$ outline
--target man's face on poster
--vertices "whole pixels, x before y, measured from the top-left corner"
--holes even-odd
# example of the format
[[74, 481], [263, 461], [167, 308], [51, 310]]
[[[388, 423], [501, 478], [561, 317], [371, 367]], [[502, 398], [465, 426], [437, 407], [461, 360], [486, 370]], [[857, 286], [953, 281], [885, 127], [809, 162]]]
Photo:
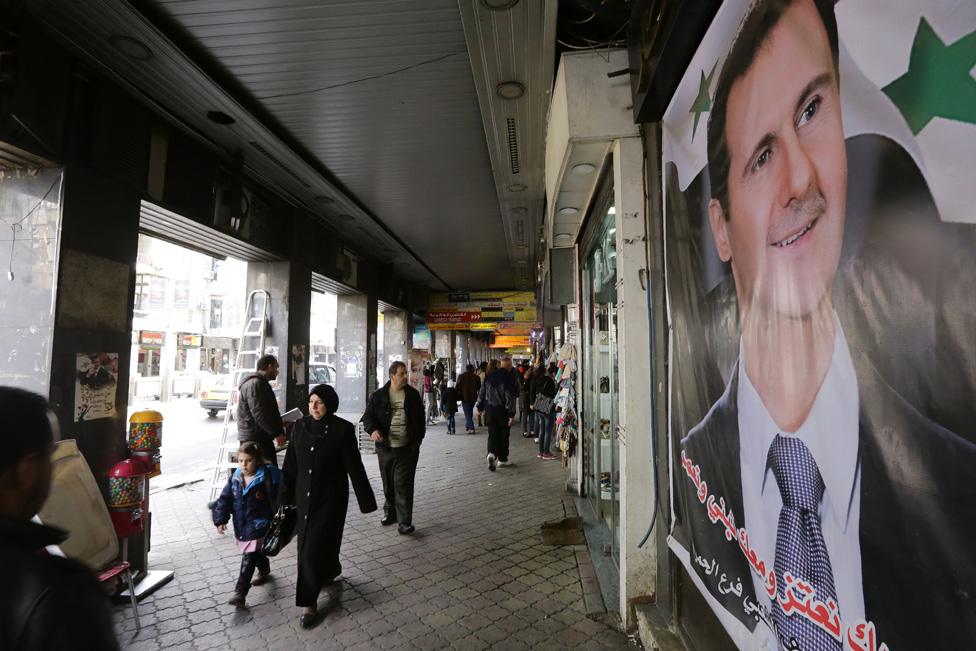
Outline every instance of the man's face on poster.
[[729, 93], [725, 127], [729, 153], [727, 213], [715, 198], [709, 203], [709, 218], [720, 257], [731, 262], [741, 309], [759, 308], [763, 313], [798, 318], [806, 317], [829, 295], [842, 245], [846, 191], [847, 166], [837, 77], [825, 28], [811, 0], [793, 2], [769, 34], [746, 73], [733, 84]]

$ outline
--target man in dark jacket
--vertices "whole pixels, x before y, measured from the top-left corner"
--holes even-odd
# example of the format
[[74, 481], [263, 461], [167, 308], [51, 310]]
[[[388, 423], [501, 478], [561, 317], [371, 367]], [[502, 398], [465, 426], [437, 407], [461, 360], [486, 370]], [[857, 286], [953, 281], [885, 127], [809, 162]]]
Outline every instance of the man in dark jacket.
[[399, 534], [409, 534], [415, 530], [412, 521], [414, 482], [420, 447], [426, 432], [426, 425], [424, 407], [419, 392], [407, 384], [406, 364], [398, 360], [389, 367], [390, 380], [370, 396], [362, 421], [365, 429], [375, 443], [384, 492], [384, 517], [380, 523], [385, 526], [397, 522]]
[[478, 402], [479, 410], [486, 413], [488, 428], [488, 453], [487, 458], [489, 470], [494, 472], [497, 466], [509, 466], [509, 442], [510, 428], [515, 415], [518, 390], [517, 383], [510, 372], [511, 360], [505, 357], [499, 370], [494, 368], [494, 360], [489, 364], [485, 381], [479, 393]]
[[118, 649], [118, 644], [112, 626], [110, 610], [106, 595], [89, 569], [74, 560], [48, 554], [44, 549], [49, 545], [61, 544], [67, 537], [67, 533], [59, 529], [34, 523], [30, 520], [47, 499], [51, 480], [51, 454], [56, 431], [45, 400], [41, 396], [16, 388], [0, 387], [0, 556], [3, 560], [3, 588], [0, 592], [0, 649]]
[[244, 376], [239, 386], [239, 399], [236, 415], [239, 441], [256, 441], [261, 447], [264, 458], [274, 466], [278, 467], [277, 456], [275, 450], [275, 438], [280, 445], [284, 443], [284, 429], [276, 398], [270, 384], [278, 377], [279, 365], [275, 357], [271, 355], [264, 355], [258, 360], [256, 372]]
[[460, 396], [465, 418], [465, 431], [470, 434], [475, 432], [473, 413], [474, 408], [481, 385], [481, 380], [475, 372], [475, 367], [471, 364], [467, 364], [465, 372], [458, 377], [456, 387]]

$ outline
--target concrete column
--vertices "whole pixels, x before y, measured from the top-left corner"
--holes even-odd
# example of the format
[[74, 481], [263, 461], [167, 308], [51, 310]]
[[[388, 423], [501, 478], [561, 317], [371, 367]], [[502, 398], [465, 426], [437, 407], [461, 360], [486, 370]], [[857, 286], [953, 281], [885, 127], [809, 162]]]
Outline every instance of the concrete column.
[[[62, 438], [74, 438], [102, 491], [107, 495], [107, 474], [112, 465], [126, 457], [127, 402], [132, 350], [131, 335], [140, 202], [139, 190], [85, 167], [68, 167], [65, 175], [57, 304], [53, 335], [49, 395], [51, 406], [59, 421]], [[115, 417], [76, 421], [76, 374], [77, 354], [118, 353], [118, 375], [115, 390]], [[137, 576], [144, 571], [142, 550], [149, 544], [145, 531], [130, 538], [130, 560]]]
[[409, 329], [410, 320], [408, 312], [397, 310], [384, 311], [384, 336], [383, 349], [385, 358], [382, 365], [384, 376], [378, 379], [378, 383], [382, 386], [388, 379], [388, 368], [395, 361], [408, 362], [408, 355], [410, 334]]
[[458, 375], [459, 374], [464, 372], [467, 364], [469, 363], [470, 355], [469, 343], [470, 337], [467, 333], [461, 333], [457, 339], [457, 362], [456, 367]]
[[367, 370], [366, 393], [362, 404], [363, 412], [365, 409], [366, 401], [369, 395], [376, 390], [379, 379], [377, 376], [377, 360], [378, 314], [378, 302], [374, 295], [367, 298], [367, 349], [366, 353], [367, 361], [366, 372]]
[[[255, 290], [266, 290], [270, 296], [265, 342], [265, 353], [275, 355], [279, 362], [280, 367], [279, 378], [273, 385], [280, 408], [284, 411], [289, 402], [287, 392], [289, 379], [292, 374], [290, 356], [289, 333], [289, 318], [290, 284], [292, 280], [291, 262], [284, 261], [248, 263], [246, 289], [248, 293]], [[309, 295], [307, 299], [310, 306], [310, 276], [307, 287]], [[294, 402], [294, 394], [290, 397]]]
[[[299, 408], [304, 413], [308, 414], [308, 374], [311, 357], [310, 335], [311, 287], [311, 271], [308, 266], [292, 260], [289, 265], [289, 283], [287, 297], [288, 322], [287, 327], [287, 348], [281, 349], [281, 357], [287, 357], [288, 374], [278, 379], [286, 386], [286, 409]], [[291, 355], [302, 352], [302, 362], [298, 363]]]
[[[363, 413], [367, 396], [368, 364], [369, 302], [365, 293], [338, 296], [337, 308], [336, 348], [337, 352], [336, 371], [336, 389], [340, 399], [339, 413], [355, 422]], [[375, 307], [374, 309], [374, 329], [375, 333]]]
[[649, 374], [651, 360], [648, 342], [648, 323], [645, 292], [640, 283], [640, 273], [647, 265], [645, 249], [645, 204], [642, 181], [642, 144], [638, 137], [617, 140], [613, 150], [615, 191], [617, 255], [618, 363], [618, 392], [620, 481], [620, 616], [627, 622], [629, 599], [654, 594], [656, 582], [656, 548], [653, 537], [643, 549], [636, 548], [652, 518], [651, 505], [654, 501], [651, 467], [651, 415], [652, 411]]

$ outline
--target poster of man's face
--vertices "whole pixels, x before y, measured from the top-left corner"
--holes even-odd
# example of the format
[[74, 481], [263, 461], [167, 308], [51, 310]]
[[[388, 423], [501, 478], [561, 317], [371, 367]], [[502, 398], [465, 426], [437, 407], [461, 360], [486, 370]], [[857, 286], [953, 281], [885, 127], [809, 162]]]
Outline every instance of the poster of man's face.
[[93, 354], [77, 354], [75, 362], [76, 370], [75, 405], [75, 422], [114, 417], [116, 410], [116, 392], [118, 377], [118, 353], [95, 353]]
[[[672, 346], [669, 428], [673, 459], [671, 549], [731, 639], [739, 648], [922, 648], [936, 638], [947, 648], [964, 648], [976, 633], [976, 611], [952, 592], [976, 590], [976, 564], [969, 550], [976, 535], [976, 488], [970, 478], [976, 469], [976, 303], [971, 292], [976, 286], [976, 217], [942, 208], [961, 204], [945, 181], [958, 164], [976, 169], [976, 147], [963, 160], [931, 147], [931, 131], [953, 128], [976, 144], [976, 125], [948, 108], [920, 127], [904, 85], [914, 80], [934, 26], [976, 39], [976, 12], [946, 1], [956, 12], [931, 9], [936, 3], [893, 3], [887, 25], [903, 19], [906, 28], [888, 35], [870, 24], [870, 12], [813, 0], [724, 3], [679, 87], [664, 119], [665, 240]], [[875, 52], [862, 46], [862, 38], [890, 51], [901, 67], [882, 80]], [[915, 39], [899, 43], [894, 34], [915, 33]]]

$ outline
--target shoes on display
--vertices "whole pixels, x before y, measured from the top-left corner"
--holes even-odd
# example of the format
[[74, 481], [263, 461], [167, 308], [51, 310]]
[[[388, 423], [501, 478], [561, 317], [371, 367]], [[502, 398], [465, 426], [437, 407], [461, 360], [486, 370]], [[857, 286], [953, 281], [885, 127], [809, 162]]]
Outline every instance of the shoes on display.
[[496, 469], [496, 465], [497, 459], [495, 453], [489, 453], [487, 456], [488, 467], [490, 471], [494, 472]]

